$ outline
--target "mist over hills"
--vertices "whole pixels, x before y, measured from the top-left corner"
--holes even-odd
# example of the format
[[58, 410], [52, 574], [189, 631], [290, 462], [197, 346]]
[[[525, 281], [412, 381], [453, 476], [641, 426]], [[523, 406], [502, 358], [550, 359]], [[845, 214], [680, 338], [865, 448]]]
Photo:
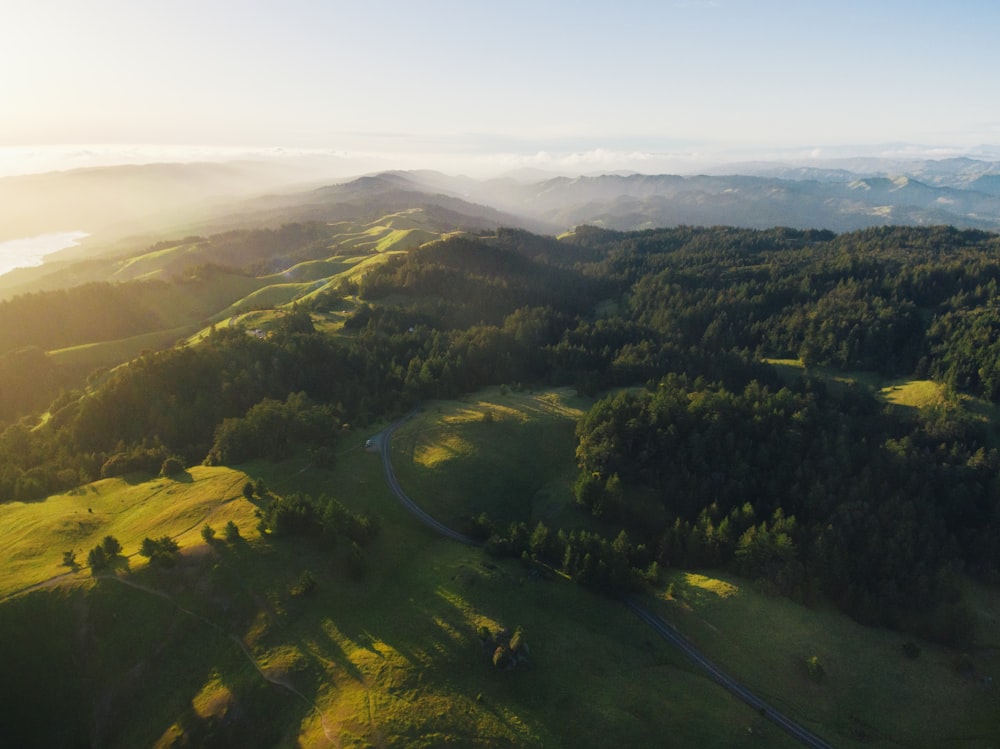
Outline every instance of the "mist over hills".
[[749, 228], [780, 226], [848, 231], [872, 226], [949, 224], [961, 228], [1000, 229], [1000, 165], [957, 159], [961, 164], [942, 166], [927, 161], [913, 166], [912, 173], [927, 175], [929, 182], [897, 171], [888, 177], [874, 169], [861, 173], [840, 169], [814, 169], [768, 165], [771, 177], [746, 174], [679, 176], [675, 175], [605, 175], [573, 178], [559, 177], [528, 184], [513, 180], [495, 180], [471, 186], [464, 182], [460, 186], [472, 200], [493, 205], [508, 212], [545, 220], [567, 228], [586, 223], [623, 230], [680, 225], [731, 225]]
[[261, 199], [254, 203], [257, 218], [282, 216], [296, 220], [335, 220], [346, 212], [355, 214], [369, 203], [373, 214], [401, 208], [405, 205], [430, 204], [479, 219], [485, 224], [517, 226], [538, 232], [557, 233], [585, 223], [622, 230], [683, 225], [729, 225], [748, 228], [790, 227], [831, 229], [839, 232], [884, 225], [951, 225], [961, 228], [1000, 230], [1000, 164], [969, 159], [901, 163], [867, 159], [849, 164], [857, 169], [761, 165], [745, 174], [668, 175], [620, 174], [569, 177], [522, 173], [485, 181], [431, 171], [395, 171], [371, 175], [308, 192]]
[[622, 231], [682, 225], [727, 225], [749, 228], [789, 227], [830, 229], [839, 232], [884, 225], [949, 225], [1000, 232], [1000, 162], [966, 158], [909, 160], [874, 158], [815, 160], [806, 163], [748, 162], [719, 167], [697, 175], [616, 173], [585, 176], [558, 176], [538, 170], [522, 170], [489, 180], [425, 170], [379, 172], [350, 179], [322, 179], [298, 163], [254, 162], [163, 164], [92, 168], [0, 179], [0, 240], [58, 231], [83, 230], [93, 235], [81, 246], [55, 256], [60, 261], [134, 253], [162, 239], [248, 228], [277, 228], [287, 223], [371, 219], [416, 207], [435, 217], [434, 230], [488, 231], [501, 225], [554, 235], [586, 223]]

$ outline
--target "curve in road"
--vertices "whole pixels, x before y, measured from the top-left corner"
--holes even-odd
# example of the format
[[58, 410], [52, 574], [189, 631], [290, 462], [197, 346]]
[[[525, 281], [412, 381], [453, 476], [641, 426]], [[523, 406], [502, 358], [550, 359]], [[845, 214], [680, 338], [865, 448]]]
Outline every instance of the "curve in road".
[[[815, 749], [833, 749], [832, 745], [778, 711], [723, 671], [698, 650], [672, 626], [632, 598], [624, 598], [624, 604], [664, 639], [678, 649], [693, 662], [707, 672], [711, 678], [805, 746]], [[392, 437], [395, 431], [417, 411], [413, 411], [392, 424], [373, 438], [373, 444], [377, 445], [383, 465], [385, 478], [392, 492], [408, 511], [424, 524], [445, 537], [470, 546], [482, 546], [481, 542], [451, 529], [431, 516], [406, 494], [399, 483], [392, 468], [390, 450]]]

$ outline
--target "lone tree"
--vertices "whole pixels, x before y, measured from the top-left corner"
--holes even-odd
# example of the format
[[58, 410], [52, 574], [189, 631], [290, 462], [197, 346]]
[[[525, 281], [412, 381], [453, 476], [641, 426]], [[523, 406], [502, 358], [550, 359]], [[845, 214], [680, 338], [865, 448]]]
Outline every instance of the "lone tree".
[[224, 532], [224, 536], [227, 543], [234, 543], [242, 538], [239, 528], [234, 521], [230, 520], [225, 527]]
[[169, 456], [162, 463], [160, 471], [160, 475], [164, 477], [171, 476], [184, 472], [185, 468], [183, 460], [177, 456]]

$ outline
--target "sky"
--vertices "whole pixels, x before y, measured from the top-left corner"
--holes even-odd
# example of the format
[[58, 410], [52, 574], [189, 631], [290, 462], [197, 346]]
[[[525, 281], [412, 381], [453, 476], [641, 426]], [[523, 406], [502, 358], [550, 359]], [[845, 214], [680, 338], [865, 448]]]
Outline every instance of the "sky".
[[353, 164], [382, 160], [402, 167], [450, 165], [595, 169], [701, 166], [705, 162], [757, 158], [806, 158], [891, 151], [953, 155], [1000, 143], [1000, 103], [994, 74], [1000, 67], [1000, 4], [992, 0], [661, 0], [657, 2], [564, 0], [491, 2], [432, 0], [344, 2], [340, 0], [4, 0], [0, 22], [0, 173], [102, 161], [180, 160], [252, 154], [321, 154]]

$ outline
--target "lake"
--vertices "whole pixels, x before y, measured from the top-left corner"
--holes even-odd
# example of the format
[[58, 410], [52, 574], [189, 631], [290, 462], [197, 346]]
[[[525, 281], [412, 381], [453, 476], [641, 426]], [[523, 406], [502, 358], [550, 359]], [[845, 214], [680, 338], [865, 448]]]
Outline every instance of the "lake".
[[80, 231], [52, 233], [0, 242], [0, 275], [7, 273], [17, 268], [38, 266], [43, 264], [45, 257], [53, 253], [76, 245], [90, 234]]

